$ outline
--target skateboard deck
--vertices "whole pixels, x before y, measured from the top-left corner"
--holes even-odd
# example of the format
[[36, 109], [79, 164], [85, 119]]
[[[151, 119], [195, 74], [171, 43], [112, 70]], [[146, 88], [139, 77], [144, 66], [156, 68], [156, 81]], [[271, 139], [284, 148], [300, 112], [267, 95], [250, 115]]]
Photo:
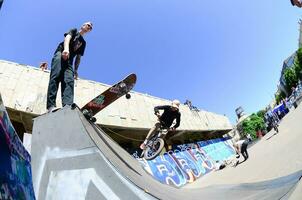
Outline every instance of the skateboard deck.
[[88, 115], [91, 118], [96, 114], [115, 101], [122, 96], [125, 95], [127, 99], [131, 97], [130, 94], [128, 94], [130, 90], [132, 90], [136, 82], [136, 74], [132, 73], [125, 78], [119, 82], [115, 84], [97, 96], [81, 108], [81, 112], [82, 111], [84, 115]]

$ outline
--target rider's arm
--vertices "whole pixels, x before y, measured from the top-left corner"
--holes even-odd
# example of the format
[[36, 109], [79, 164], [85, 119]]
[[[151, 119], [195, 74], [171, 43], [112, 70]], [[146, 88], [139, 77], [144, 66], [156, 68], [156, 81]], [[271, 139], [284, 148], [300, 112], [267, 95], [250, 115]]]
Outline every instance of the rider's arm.
[[179, 128], [181, 115], [180, 112], [176, 119], [176, 123], [173, 127], [175, 130], [178, 126]]
[[154, 106], [154, 111], [155, 113], [159, 113], [159, 110], [164, 110], [170, 107], [168, 106], [156, 106], [155, 108]]

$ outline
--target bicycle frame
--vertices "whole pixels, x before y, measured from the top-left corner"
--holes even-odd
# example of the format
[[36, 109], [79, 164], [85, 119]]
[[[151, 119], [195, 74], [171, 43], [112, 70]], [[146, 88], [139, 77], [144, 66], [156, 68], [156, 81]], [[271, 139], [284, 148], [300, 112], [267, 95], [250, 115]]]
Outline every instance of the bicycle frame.
[[160, 128], [158, 131], [157, 135], [159, 138], [163, 138], [164, 139], [168, 132], [169, 132], [167, 128]]

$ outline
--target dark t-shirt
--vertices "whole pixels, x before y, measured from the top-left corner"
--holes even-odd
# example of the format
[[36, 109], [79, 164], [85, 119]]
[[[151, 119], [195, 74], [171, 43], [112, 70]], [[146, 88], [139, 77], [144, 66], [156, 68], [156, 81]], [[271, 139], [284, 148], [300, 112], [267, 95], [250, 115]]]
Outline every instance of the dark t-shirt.
[[[86, 41], [84, 39], [77, 30], [75, 27], [74, 29], [72, 29], [68, 32], [64, 34], [64, 36], [65, 38], [68, 34], [71, 35], [71, 41], [70, 39], [69, 49], [70, 55], [69, 59], [71, 62], [72, 64], [73, 59], [76, 55], [80, 55], [83, 56], [84, 54], [85, 49], [86, 45]], [[63, 40], [58, 46], [55, 52], [56, 54], [58, 51], [63, 52], [64, 48], [64, 41]]]
[[176, 128], [179, 127], [180, 123], [180, 119], [181, 115], [179, 111], [178, 110], [174, 111], [173, 111], [171, 106], [167, 105], [163, 106], [158, 106], [154, 108], [154, 111], [157, 112], [159, 110], [164, 110], [163, 114], [161, 115], [160, 120], [161, 121], [165, 124], [162, 124], [166, 127], [170, 127], [175, 119], [176, 119], [176, 124], [172, 127]]

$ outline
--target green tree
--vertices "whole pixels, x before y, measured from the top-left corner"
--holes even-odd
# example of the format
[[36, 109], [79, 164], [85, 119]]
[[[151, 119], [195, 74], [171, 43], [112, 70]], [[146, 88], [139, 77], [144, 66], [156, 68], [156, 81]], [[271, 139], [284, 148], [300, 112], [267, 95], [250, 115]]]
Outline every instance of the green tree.
[[244, 135], [250, 134], [253, 138], [255, 138], [257, 137], [256, 132], [260, 130], [264, 130], [265, 126], [264, 119], [256, 114], [254, 112], [250, 117], [246, 119], [242, 122], [242, 126]]
[[294, 69], [292, 68], [287, 68], [284, 73], [284, 77], [286, 85], [286, 89], [290, 95], [291, 92], [291, 88], [296, 86], [298, 82], [298, 79]]
[[267, 112], [264, 110], [260, 110], [257, 112], [257, 116], [262, 117], [260, 118], [264, 119], [264, 114]]
[[275, 99], [277, 104], [279, 104], [280, 103], [282, 99], [286, 98], [286, 95], [282, 90], [281, 93], [276, 94]]
[[302, 48], [299, 48], [296, 53], [296, 55], [294, 63], [294, 70], [298, 79], [301, 79], [302, 78], [301, 74], [302, 66]]

